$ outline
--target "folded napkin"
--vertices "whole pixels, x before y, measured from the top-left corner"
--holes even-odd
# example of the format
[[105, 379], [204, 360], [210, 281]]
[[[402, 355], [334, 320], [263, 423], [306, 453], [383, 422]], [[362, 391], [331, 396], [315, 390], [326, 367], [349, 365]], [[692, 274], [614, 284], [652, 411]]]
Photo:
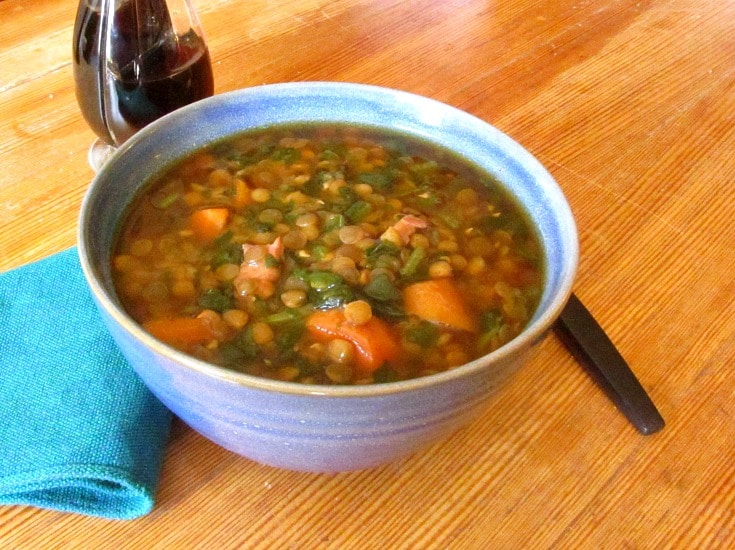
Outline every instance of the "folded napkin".
[[118, 350], [102, 323], [84, 279], [75, 249], [70, 249], [40, 261], [0, 275], [0, 504], [33, 506], [116, 519], [131, 519], [142, 515], [152, 510], [172, 415], [146, 388]]

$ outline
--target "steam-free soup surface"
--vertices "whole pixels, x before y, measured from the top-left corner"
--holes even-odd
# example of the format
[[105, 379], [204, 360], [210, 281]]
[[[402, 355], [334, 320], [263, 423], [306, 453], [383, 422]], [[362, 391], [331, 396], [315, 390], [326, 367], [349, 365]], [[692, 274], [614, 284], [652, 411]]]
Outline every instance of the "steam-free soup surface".
[[156, 179], [129, 209], [112, 262], [118, 295], [127, 311], [155, 337], [199, 359], [256, 376], [312, 384], [359, 384], [409, 379], [451, 369], [498, 348], [518, 334], [527, 323], [538, 302], [543, 283], [543, 260], [536, 234], [517, 205], [491, 177], [445, 151], [402, 136], [337, 126], [290, 127], [245, 134], [192, 155]]

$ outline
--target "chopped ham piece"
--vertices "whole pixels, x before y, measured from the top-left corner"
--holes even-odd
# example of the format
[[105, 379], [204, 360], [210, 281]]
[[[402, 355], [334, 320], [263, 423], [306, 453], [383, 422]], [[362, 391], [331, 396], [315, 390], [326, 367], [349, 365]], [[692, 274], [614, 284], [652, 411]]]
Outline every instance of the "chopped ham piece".
[[404, 245], [408, 243], [411, 236], [415, 233], [417, 229], [424, 229], [428, 227], [428, 222], [423, 219], [409, 214], [404, 216], [382, 234], [380, 239], [388, 240], [393, 242], [398, 245]]
[[268, 256], [278, 261], [283, 257], [284, 247], [280, 235], [273, 243], [267, 245], [243, 244], [243, 259], [238, 273], [233, 282], [235, 289], [242, 295], [248, 294], [252, 292], [262, 297], [268, 297], [275, 289], [273, 283], [279, 279], [281, 274], [281, 266], [268, 265]]

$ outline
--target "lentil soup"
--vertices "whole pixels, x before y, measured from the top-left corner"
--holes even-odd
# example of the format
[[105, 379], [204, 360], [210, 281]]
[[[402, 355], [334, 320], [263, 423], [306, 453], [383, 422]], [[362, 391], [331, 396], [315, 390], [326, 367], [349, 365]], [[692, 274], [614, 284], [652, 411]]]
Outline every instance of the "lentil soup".
[[495, 350], [521, 332], [536, 308], [543, 286], [543, 258], [537, 236], [525, 214], [495, 179], [448, 151], [403, 135], [337, 125], [302, 125], [252, 131], [202, 150], [173, 166], [149, 184], [126, 214], [112, 262], [117, 294], [128, 313], [156, 338], [202, 360], [252, 375], [307, 384], [360, 384], [404, 380], [451, 369]]

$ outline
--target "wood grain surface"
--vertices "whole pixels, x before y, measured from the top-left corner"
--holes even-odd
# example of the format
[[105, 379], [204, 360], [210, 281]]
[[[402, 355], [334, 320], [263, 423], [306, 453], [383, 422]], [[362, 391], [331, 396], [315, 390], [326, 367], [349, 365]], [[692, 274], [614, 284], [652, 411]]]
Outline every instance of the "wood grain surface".
[[[178, 422], [173, 428], [154, 512], [136, 521], [116, 522], [24, 507], [0, 507], [0, 548], [635, 548], [735, 548], [735, 95], [735, 5], [732, 1], [670, 0], [540, 0], [479, 1], [475, 0], [196, 0], [213, 59], [217, 93], [266, 83], [309, 80], [355, 81], [403, 89], [449, 103], [486, 120], [519, 141], [544, 163], [566, 193], [579, 225], [582, 259], [575, 291], [599, 320], [640, 378], [668, 423], [662, 432], [646, 438], [633, 429], [553, 336], [546, 339], [532, 360], [472, 425], [421, 454], [378, 469], [333, 475], [294, 473], [261, 466], [221, 449]], [[86, 156], [93, 136], [78, 111], [71, 72], [71, 38], [77, 2], [73, 0], [1, 0], [0, 13], [0, 272], [73, 246], [80, 201], [92, 177]]]

